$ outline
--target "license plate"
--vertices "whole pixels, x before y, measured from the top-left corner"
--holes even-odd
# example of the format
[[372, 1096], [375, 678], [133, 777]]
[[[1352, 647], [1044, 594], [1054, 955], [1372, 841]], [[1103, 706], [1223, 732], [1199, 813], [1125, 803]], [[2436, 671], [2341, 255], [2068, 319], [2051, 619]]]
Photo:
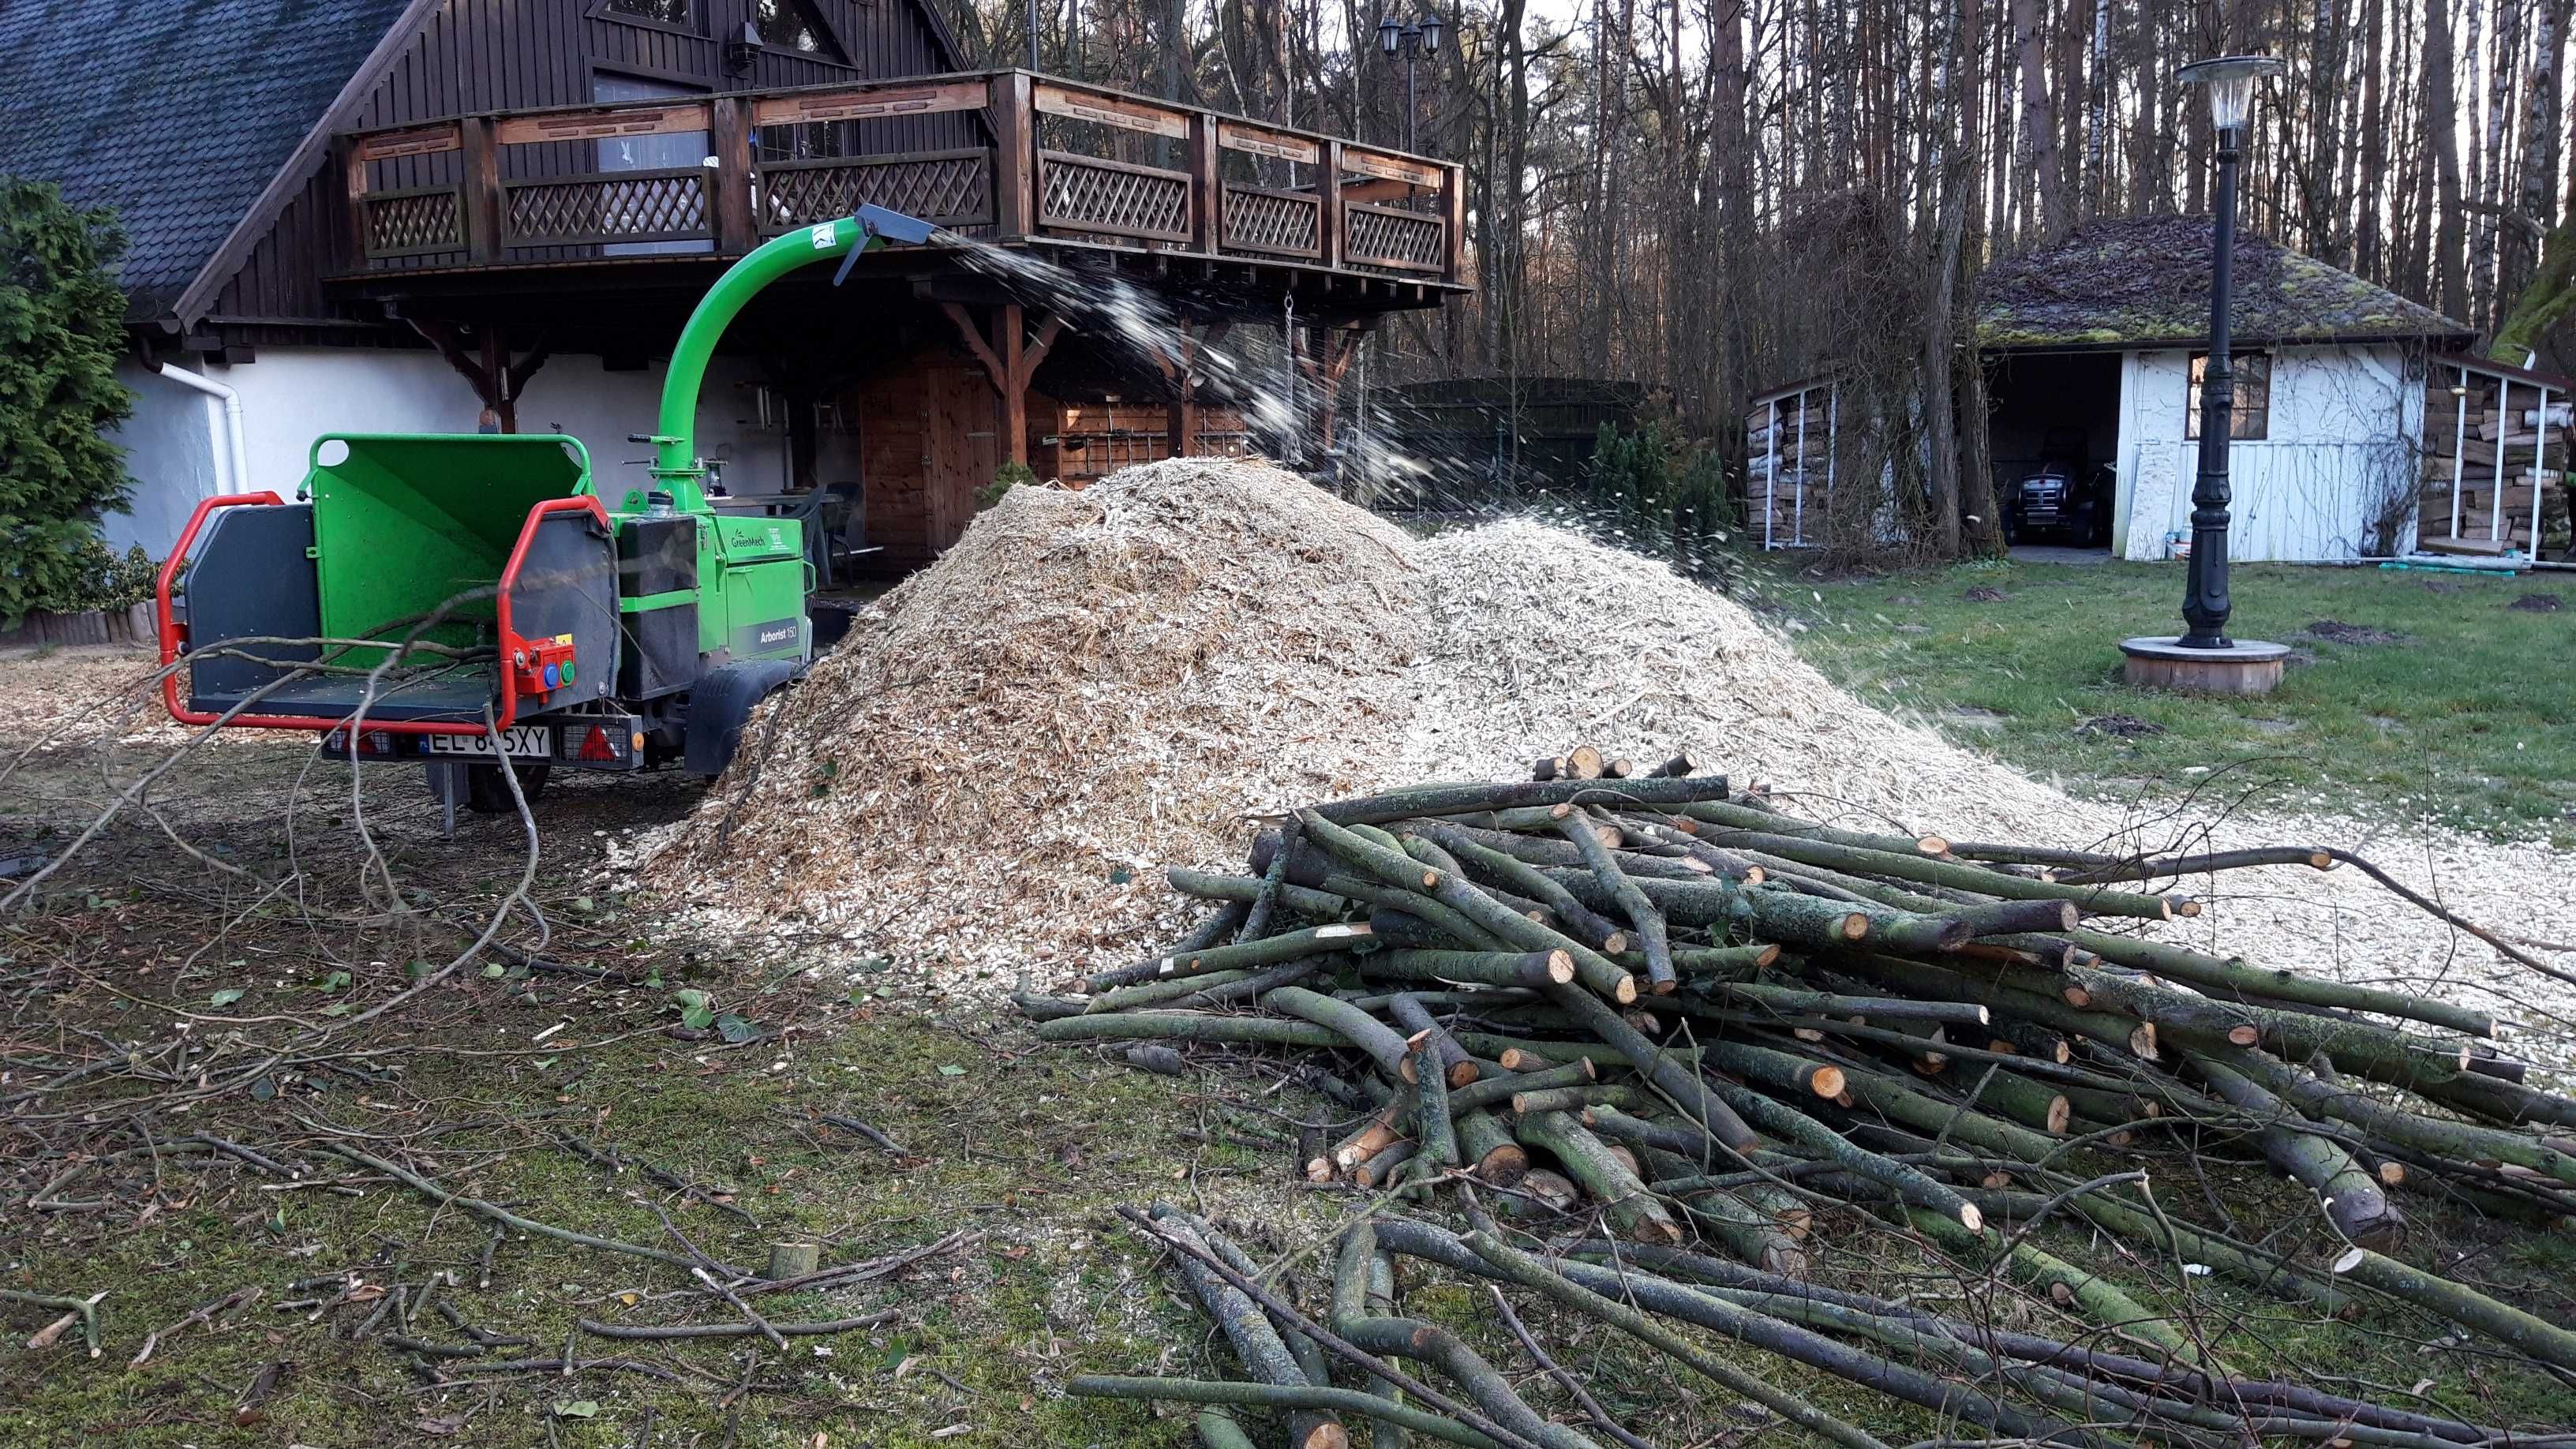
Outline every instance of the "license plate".
[[[551, 727], [541, 725], [516, 725], [503, 732], [506, 753], [514, 757], [549, 758], [555, 749]], [[441, 755], [495, 757], [496, 751], [489, 732], [470, 735], [435, 734], [426, 737], [426, 754]]]

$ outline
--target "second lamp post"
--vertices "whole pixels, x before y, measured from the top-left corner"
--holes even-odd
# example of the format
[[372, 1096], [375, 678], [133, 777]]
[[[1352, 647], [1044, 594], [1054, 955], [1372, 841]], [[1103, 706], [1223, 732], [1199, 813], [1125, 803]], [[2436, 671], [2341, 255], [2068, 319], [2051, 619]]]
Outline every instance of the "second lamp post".
[[1404, 149], [1409, 152], [1415, 149], [1416, 100], [1415, 95], [1415, 71], [1419, 55], [1436, 53], [1443, 23], [1436, 14], [1426, 10], [1418, 21], [1409, 25], [1400, 23], [1391, 13], [1382, 18], [1378, 30], [1382, 51], [1390, 58], [1402, 54], [1405, 64]]

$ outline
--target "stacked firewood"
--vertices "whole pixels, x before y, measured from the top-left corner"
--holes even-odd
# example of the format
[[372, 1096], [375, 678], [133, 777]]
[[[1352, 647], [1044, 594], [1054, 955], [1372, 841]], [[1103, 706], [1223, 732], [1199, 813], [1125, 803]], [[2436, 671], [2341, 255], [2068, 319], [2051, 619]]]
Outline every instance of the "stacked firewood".
[[[1684, 1320], [2006, 1436], [2052, 1438], [2076, 1425], [2122, 1424], [2186, 1442], [2273, 1433], [2413, 1444], [2478, 1442], [2490, 1429], [2227, 1373], [2190, 1320], [2030, 1241], [2043, 1219], [2085, 1225], [2129, 1257], [2340, 1314], [2365, 1290], [2398, 1298], [2561, 1372], [2576, 1372], [2576, 1332], [2397, 1259], [2408, 1232], [2399, 1196], [2417, 1189], [2538, 1226], [2576, 1215], [2576, 1102], [2527, 1086], [2487, 1016], [2452, 1004], [2163, 944], [2132, 927], [2198, 913], [2193, 900], [2140, 886], [2256, 866], [2332, 867], [2341, 852], [2301, 847], [2155, 859], [1836, 829], [1799, 818], [1681, 757], [1644, 770], [1583, 747], [1511, 783], [1432, 784], [1300, 810], [1257, 838], [1246, 875], [1170, 870], [1174, 889], [1218, 904], [1188, 939], [1139, 963], [1087, 977], [1079, 995], [1020, 997], [1047, 1042], [1251, 1044], [1302, 1053], [1310, 1079], [1357, 1116], [1299, 1145], [1306, 1178], [1371, 1190], [1371, 1211], [1346, 1234], [1329, 1312], [1313, 1317], [1271, 1289], [1214, 1226], [1166, 1208], [1134, 1219], [1169, 1248], [1256, 1383], [1087, 1379], [1089, 1391], [1287, 1410], [1300, 1445], [1336, 1444], [1347, 1409], [1457, 1443], [1592, 1443], [1538, 1416], [1454, 1334], [1392, 1313], [1390, 1253], [1518, 1285], [1633, 1334], [1817, 1434], [1859, 1445], [1871, 1436], [1693, 1349], [1658, 1320]], [[2060, 1341], [1814, 1282], [1805, 1243], [1826, 1210], [1866, 1213], [1936, 1252], [2012, 1281], [2116, 1337]], [[2256, 1159], [2314, 1192], [2328, 1252], [2305, 1254], [2188, 1221], [2156, 1197], [2145, 1166], [2184, 1151]], [[1389, 1358], [1425, 1362], [1456, 1390], [1427, 1396]], [[1448, 1205], [1467, 1213], [1464, 1235], [1411, 1215]], [[1220, 1406], [1202, 1424], [1212, 1444], [1240, 1429]], [[1532, 1232], [1552, 1239], [1545, 1261], [1511, 1245]], [[1350, 1364], [1358, 1389], [1334, 1388], [1328, 1355]]]

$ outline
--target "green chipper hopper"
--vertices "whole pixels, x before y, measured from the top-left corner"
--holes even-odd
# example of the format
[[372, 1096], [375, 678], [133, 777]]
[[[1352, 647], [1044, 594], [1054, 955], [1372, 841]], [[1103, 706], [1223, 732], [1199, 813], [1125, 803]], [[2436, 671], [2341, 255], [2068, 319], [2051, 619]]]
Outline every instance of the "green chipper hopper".
[[753, 295], [787, 272], [889, 243], [928, 241], [930, 225], [868, 205], [849, 218], [789, 233], [749, 253], [717, 280], [684, 327], [670, 360], [657, 432], [633, 436], [657, 450], [649, 485], [603, 496], [581, 442], [564, 436], [332, 434], [318, 439], [297, 502], [271, 492], [213, 497], [196, 509], [162, 573], [158, 597], [162, 657], [168, 710], [182, 723], [315, 730], [335, 757], [425, 760], [440, 798], [485, 811], [514, 809], [505, 758], [521, 794], [534, 796], [551, 766], [624, 771], [676, 761], [706, 776], [723, 770], [753, 704], [806, 669], [816, 644], [800, 522], [719, 514], [708, 502], [693, 436], [698, 397], [717, 341]]

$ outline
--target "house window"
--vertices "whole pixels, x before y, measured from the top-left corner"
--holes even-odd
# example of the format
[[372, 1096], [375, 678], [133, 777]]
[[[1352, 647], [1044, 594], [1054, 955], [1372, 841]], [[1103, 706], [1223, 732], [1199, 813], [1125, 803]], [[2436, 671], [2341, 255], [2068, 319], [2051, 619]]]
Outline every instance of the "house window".
[[690, 27], [692, 0], [607, 0], [604, 8], [607, 13], [652, 21], [683, 28]]
[[[2262, 440], [2268, 437], [2269, 355], [2261, 352], [2233, 354], [2231, 360], [2234, 390], [2230, 435], [2234, 440]], [[2207, 361], [2205, 353], [2191, 356], [2186, 438], [2195, 440], [2201, 436], [2204, 373]]]
[[823, 49], [822, 40], [816, 28], [794, 0], [755, 0], [752, 24], [760, 44], [807, 53], [816, 53]]

